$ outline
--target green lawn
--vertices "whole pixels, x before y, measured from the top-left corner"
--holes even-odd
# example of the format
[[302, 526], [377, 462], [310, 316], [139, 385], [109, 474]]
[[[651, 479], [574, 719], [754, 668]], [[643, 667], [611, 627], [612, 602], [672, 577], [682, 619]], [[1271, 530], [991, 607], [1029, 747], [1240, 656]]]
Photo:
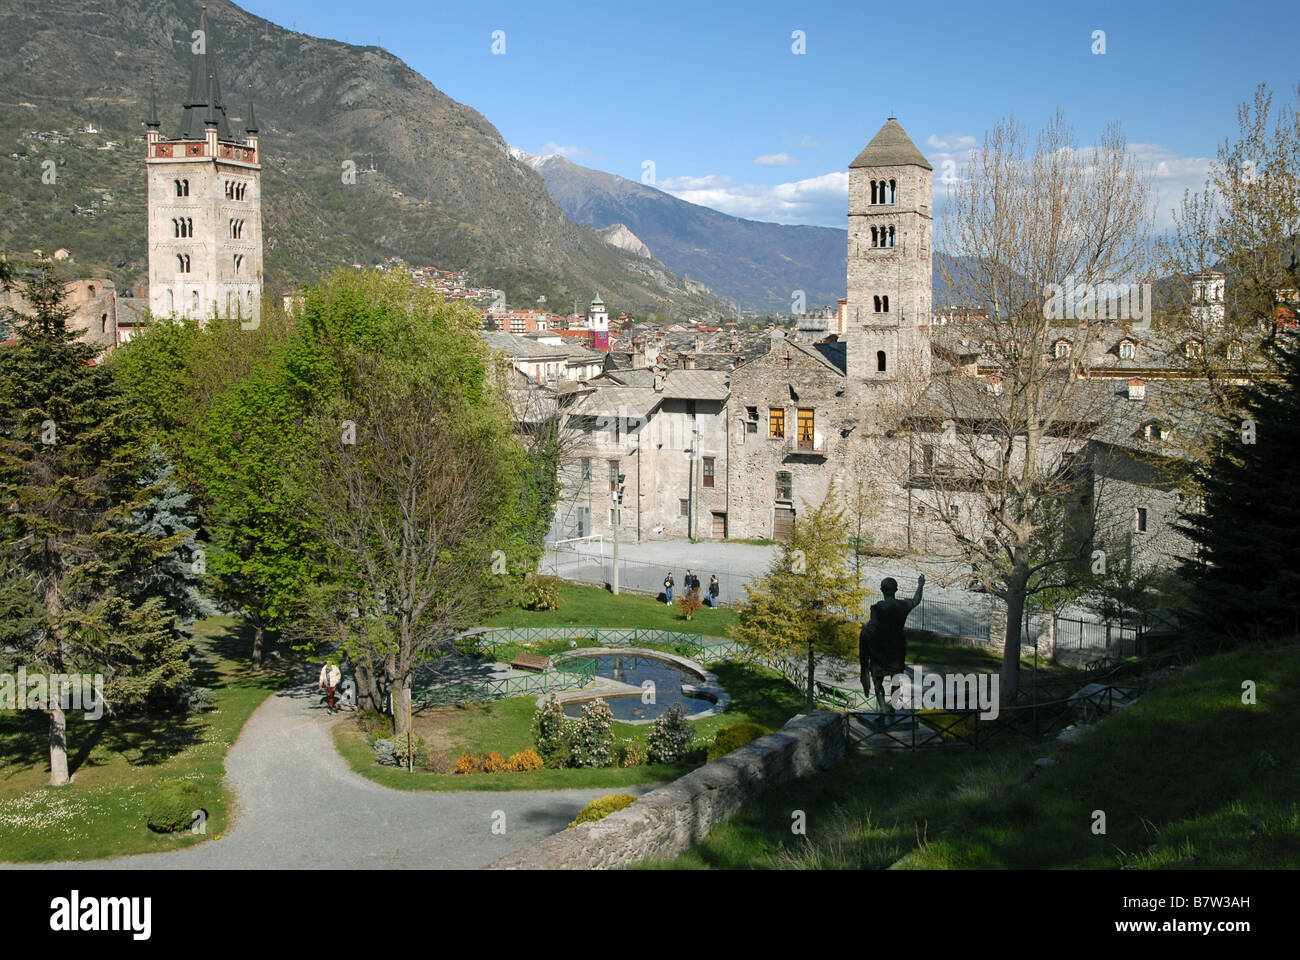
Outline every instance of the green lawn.
[[[34, 711], [0, 713], [0, 862], [22, 862], [98, 858], [173, 850], [219, 836], [225, 830], [233, 798], [222, 789], [225, 755], [253, 710], [283, 682], [271, 672], [253, 676], [246, 666], [251, 655], [251, 638], [239, 631], [233, 618], [218, 617], [199, 622], [196, 632], [205, 639], [209, 666], [195, 676], [194, 683], [213, 688], [216, 708], [178, 720], [143, 717], [86, 720], [80, 712], [68, 715], [69, 762], [74, 782], [63, 789], [48, 787], [48, 715]], [[206, 833], [198, 836], [187, 831], [161, 836], [147, 829], [144, 799], [154, 784], [175, 778], [197, 781], [205, 792]]]
[[562, 606], [555, 611], [529, 611], [517, 607], [509, 609], [483, 621], [482, 626], [567, 626], [572, 625], [673, 630], [685, 633], [723, 636], [727, 627], [737, 622], [734, 610], [723, 607], [716, 610], [704, 607], [689, 622], [681, 615], [675, 603], [670, 607], [646, 595], [622, 593], [618, 597], [600, 587], [563, 583], [561, 587]]
[[[1209, 658], [1176, 675], [1072, 745], [1050, 741], [977, 752], [925, 752], [852, 756], [832, 771], [777, 788], [711, 834], [704, 843], [676, 860], [647, 866], [677, 868], [1107, 868], [1300, 868], [1300, 647], [1248, 649]], [[794, 836], [790, 827], [795, 809], [807, 814], [807, 837]], [[1258, 704], [1242, 704], [1243, 681], [1256, 683]], [[1094, 810], [1106, 813], [1106, 834], [1093, 834]], [[1056, 758], [1059, 764], [1034, 773], [1035, 758]]]
[[[511, 773], [458, 775], [418, 772], [413, 774], [377, 764], [355, 722], [344, 720], [335, 727], [335, 744], [353, 769], [375, 781], [394, 788], [432, 791], [599, 788], [666, 781], [686, 774], [703, 760], [685, 765], [650, 765], [628, 768], [585, 768]], [[536, 709], [534, 696], [466, 706], [429, 708], [415, 715], [415, 727], [428, 743], [452, 761], [465, 750], [480, 757], [493, 750], [505, 756], [534, 747], [530, 726]], [[803, 708], [800, 694], [776, 672], [747, 664], [723, 662], [710, 667], [733, 699], [726, 713], [694, 722], [695, 736], [702, 749], [721, 728], [743, 721], [756, 722], [775, 730]], [[615, 737], [644, 741], [650, 726], [614, 723]]]

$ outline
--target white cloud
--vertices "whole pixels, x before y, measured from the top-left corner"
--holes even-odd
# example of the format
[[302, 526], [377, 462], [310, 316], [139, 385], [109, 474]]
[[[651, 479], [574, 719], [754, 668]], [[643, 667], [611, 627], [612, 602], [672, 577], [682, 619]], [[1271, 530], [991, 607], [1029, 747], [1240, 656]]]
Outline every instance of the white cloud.
[[743, 218], [787, 224], [808, 224], [844, 228], [847, 211], [848, 172], [834, 172], [825, 175], [774, 185], [736, 184], [729, 176], [680, 177], [658, 182], [657, 187], [683, 200]]
[[[655, 186], [676, 197], [738, 217], [787, 224], [807, 224], [842, 228], [846, 225], [848, 171], [837, 171], [823, 175], [771, 185], [743, 184], [726, 175], [685, 176], [661, 180]], [[1209, 158], [1183, 156], [1157, 144], [1129, 144], [1129, 151], [1151, 175], [1156, 208], [1155, 231], [1166, 232], [1172, 224], [1171, 209], [1179, 205], [1184, 189], [1201, 190], [1211, 162]], [[934, 199], [937, 213], [945, 204], [943, 177], [947, 171], [956, 180], [965, 179], [970, 147], [978, 144], [973, 136], [953, 135], [941, 138], [933, 136], [926, 140], [927, 158], [934, 165]]]
[[[1155, 212], [1154, 229], [1158, 234], [1169, 230], [1173, 223], [1172, 210], [1180, 205], [1185, 188], [1195, 193], [1203, 187], [1211, 162], [1210, 158], [1182, 156], [1158, 144], [1144, 143], [1129, 143], [1128, 152], [1150, 176]], [[934, 149], [926, 155], [934, 167], [935, 208], [944, 206], [945, 184], [950, 180], [953, 184], [966, 180], [971, 149], [979, 147], [975, 137], [964, 135], [953, 135], [941, 138], [933, 135], [926, 140], [926, 146]]]
[[810, 135], [805, 134], [802, 139], [800, 146], [807, 149], [815, 149], [821, 146], [822, 141], [818, 140], [813, 140]]
[[1168, 149], [1156, 144], [1134, 143], [1129, 145], [1128, 150], [1151, 175], [1155, 202], [1155, 229], [1159, 232], [1165, 232], [1173, 226], [1173, 210], [1180, 207], [1185, 189], [1195, 193], [1204, 189], [1213, 159], [1205, 157], [1188, 157], [1179, 155]]
[[758, 157], [753, 161], [756, 165], [765, 166], [788, 166], [795, 165], [797, 161], [787, 154], [783, 153], [764, 155]]
[[935, 135], [930, 135], [925, 142], [927, 146], [946, 153], [958, 151], [967, 152], [978, 147], [978, 142], [975, 137], [967, 135], [952, 135], [941, 138]]

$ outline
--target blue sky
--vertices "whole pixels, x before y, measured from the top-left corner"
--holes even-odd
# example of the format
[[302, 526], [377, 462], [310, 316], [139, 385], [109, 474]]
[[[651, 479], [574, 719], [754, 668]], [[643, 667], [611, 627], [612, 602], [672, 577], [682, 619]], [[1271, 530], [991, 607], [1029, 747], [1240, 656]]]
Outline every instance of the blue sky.
[[[242, 0], [249, 11], [301, 32], [362, 45], [381, 44], [455, 99], [480, 111], [511, 145], [533, 154], [561, 153], [580, 163], [638, 180], [652, 160], [656, 185], [688, 200], [758, 220], [844, 226], [848, 164], [889, 115], [896, 116], [938, 171], [947, 157], [960, 161], [985, 131], [1009, 113], [1036, 127], [1060, 107], [1084, 144], [1093, 142], [1109, 121], [1121, 121], [1133, 152], [1154, 172], [1163, 218], [1186, 186], [1198, 186], [1221, 140], [1236, 130], [1236, 108], [1265, 80], [1281, 102], [1294, 102], [1300, 67], [1294, 6], [1269, 0], [1246, 7], [1196, 1], [1176, 3], [934, 3], [882, 8], [875, 3], [681, 2], [420, 2], [408, 0]], [[1095, 30], [1105, 31], [1105, 54], [1093, 54]], [[794, 31], [803, 31], [805, 54], [794, 53]], [[492, 53], [497, 30], [504, 32], [504, 54]]]

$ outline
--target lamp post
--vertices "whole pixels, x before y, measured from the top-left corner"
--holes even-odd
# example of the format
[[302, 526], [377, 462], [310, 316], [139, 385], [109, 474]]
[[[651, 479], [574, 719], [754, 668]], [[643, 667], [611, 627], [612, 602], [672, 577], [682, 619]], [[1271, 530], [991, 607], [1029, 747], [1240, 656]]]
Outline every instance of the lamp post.
[[621, 524], [621, 506], [624, 488], [625, 474], [617, 474], [617, 489], [613, 492], [614, 508], [614, 532], [613, 557], [612, 593], [619, 596], [619, 531]]

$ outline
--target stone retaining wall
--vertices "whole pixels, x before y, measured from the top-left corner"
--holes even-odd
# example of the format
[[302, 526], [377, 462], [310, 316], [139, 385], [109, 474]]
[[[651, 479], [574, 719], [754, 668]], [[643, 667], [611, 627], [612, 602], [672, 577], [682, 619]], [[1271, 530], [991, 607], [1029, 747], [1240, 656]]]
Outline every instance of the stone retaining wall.
[[823, 711], [795, 718], [780, 729], [643, 796], [632, 805], [597, 822], [579, 825], [492, 863], [487, 869], [604, 869], [625, 867], [644, 859], [675, 857], [708, 835], [712, 826], [730, 818], [747, 802], [782, 783], [835, 766], [845, 755], [844, 715]]

